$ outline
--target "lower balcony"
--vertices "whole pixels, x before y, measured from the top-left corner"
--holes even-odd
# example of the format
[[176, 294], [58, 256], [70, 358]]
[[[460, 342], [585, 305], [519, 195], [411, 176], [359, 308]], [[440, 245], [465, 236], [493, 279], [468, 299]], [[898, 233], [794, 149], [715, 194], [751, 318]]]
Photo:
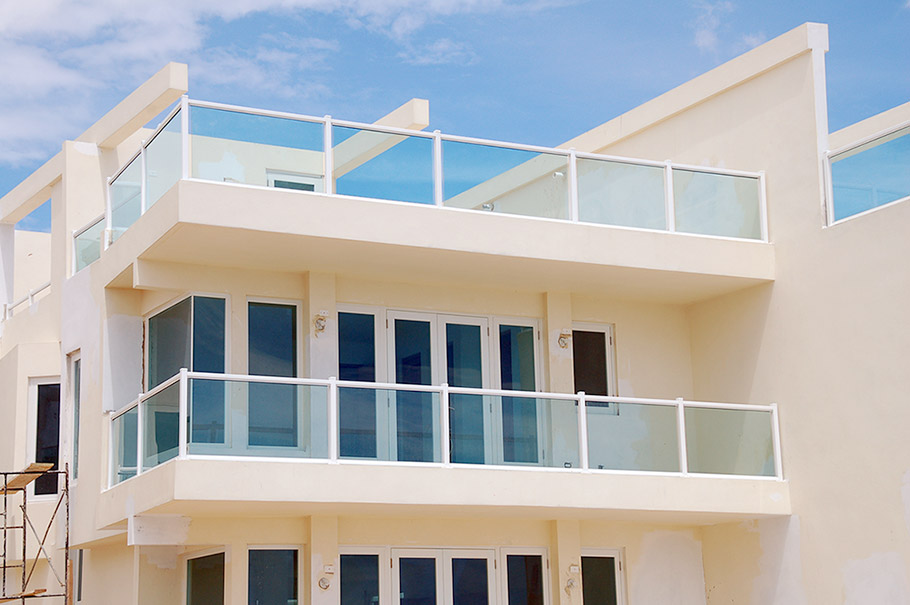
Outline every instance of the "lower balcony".
[[103, 497], [103, 527], [123, 522], [126, 499], [135, 513], [282, 513], [300, 509], [382, 513], [422, 506], [422, 511], [485, 514], [520, 510], [533, 516], [559, 514], [708, 522], [790, 513], [789, 490], [782, 476], [777, 413], [775, 405], [748, 405], [451, 387], [200, 373], [184, 370], [111, 416], [111, 487]]

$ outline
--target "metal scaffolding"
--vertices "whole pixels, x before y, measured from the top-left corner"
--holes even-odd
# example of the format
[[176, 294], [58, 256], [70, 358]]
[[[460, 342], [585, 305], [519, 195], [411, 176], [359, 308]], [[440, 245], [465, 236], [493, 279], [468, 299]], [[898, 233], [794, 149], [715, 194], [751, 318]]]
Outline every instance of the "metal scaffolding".
[[[0, 513], [0, 526], [2, 545], [0, 552], [0, 603], [19, 602], [24, 605], [27, 600], [38, 598], [62, 598], [65, 605], [70, 605], [71, 577], [69, 550], [69, 483], [67, 470], [51, 470], [53, 465], [49, 463], [33, 463], [21, 472], [0, 471], [2, 506]], [[28, 486], [44, 475], [56, 478], [56, 501], [52, 513], [46, 523], [36, 527], [28, 511]], [[61, 573], [54, 567], [52, 554], [46, 548], [47, 540], [59, 517], [62, 522], [64, 566]], [[34, 588], [33, 575], [40, 561], [45, 561], [57, 584], [46, 587]], [[29, 535], [35, 541], [36, 553], [29, 555]], [[19, 582], [14, 581], [9, 570], [18, 570]], [[15, 544], [21, 545], [18, 553]], [[21, 522], [17, 517], [21, 515]]]

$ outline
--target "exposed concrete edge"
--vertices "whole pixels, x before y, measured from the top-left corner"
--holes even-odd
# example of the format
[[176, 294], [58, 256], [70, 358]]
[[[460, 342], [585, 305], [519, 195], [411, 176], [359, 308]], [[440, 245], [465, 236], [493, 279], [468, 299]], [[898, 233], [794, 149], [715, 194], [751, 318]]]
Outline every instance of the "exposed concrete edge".
[[669, 91], [619, 116], [560, 145], [561, 148], [574, 148], [580, 151], [599, 152], [608, 146], [636, 134], [765, 73], [776, 67], [808, 52], [817, 51], [828, 52], [828, 34], [827, 25], [808, 22]]
[[0, 223], [14, 224], [25, 217], [50, 197], [51, 189], [62, 177], [64, 161], [63, 152], [59, 152], [22, 181], [14, 188], [0, 199]]

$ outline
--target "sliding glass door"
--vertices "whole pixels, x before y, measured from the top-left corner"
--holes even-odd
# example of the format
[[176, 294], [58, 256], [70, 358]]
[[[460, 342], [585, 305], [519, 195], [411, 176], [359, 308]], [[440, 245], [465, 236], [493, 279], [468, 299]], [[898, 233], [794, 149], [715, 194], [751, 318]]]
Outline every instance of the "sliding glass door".
[[392, 605], [488, 605], [495, 600], [495, 552], [490, 550], [445, 549], [392, 549]]

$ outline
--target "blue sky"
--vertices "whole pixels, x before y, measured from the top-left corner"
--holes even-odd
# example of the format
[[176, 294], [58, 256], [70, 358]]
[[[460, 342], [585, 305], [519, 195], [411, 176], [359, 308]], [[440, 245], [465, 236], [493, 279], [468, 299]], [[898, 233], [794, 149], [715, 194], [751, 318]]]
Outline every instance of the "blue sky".
[[[171, 59], [190, 64], [190, 95], [194, 98], [370, 122], [415, 96], [430, 100], [431, 128], [455, 134], [554, 146], [807, 21], [829, 23], [827, 66], [830, 129], [836, 129], [910, 100], [910, 0], [824, 1], [763, 1], [461, 0], [160, 0], [146, 4], [119, 0], [45, 0], [41, 2], [0, 1], [0, 147], [0, 196], [58, 151], [63, 140], [75, 137]], [[22, 223], [23, 228], [46, 229], [49, 223], [47, 207]]]

